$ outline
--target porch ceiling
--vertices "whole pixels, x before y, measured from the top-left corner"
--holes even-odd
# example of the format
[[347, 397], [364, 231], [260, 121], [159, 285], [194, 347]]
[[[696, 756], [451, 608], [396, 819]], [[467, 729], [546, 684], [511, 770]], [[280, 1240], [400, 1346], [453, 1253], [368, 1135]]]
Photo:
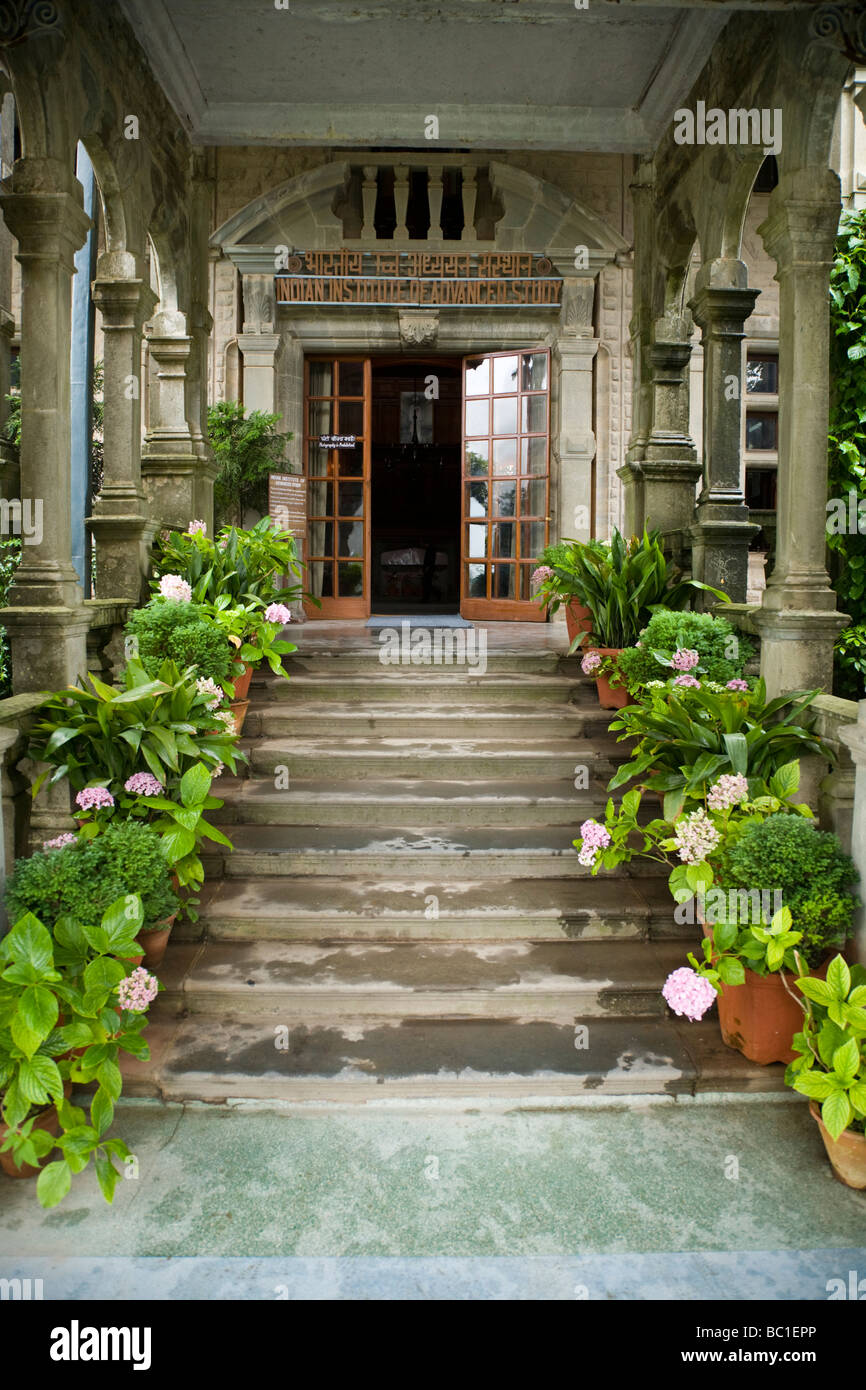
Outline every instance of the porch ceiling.
[[[151, 62], [154, 72], [195, 142], [207, 144], [300, 144], [347, 147], [370, 146], [430, 148], [534, 148], [644, 152], [653, 148], [705, 63], [714, 42], [734, 10], [755, 8], [758, 0], [620, 0], [591, 0], [588, 10], [576, 10], [574, 0], [288, 0], [290, 9], [277, 9], [273, 0], [119, 0]], [[425, 141], [424, 121], [431, 114], [439, 117], [439, 140]], [[760, 8], [787, 8], [786, 0], [760, 0]]]

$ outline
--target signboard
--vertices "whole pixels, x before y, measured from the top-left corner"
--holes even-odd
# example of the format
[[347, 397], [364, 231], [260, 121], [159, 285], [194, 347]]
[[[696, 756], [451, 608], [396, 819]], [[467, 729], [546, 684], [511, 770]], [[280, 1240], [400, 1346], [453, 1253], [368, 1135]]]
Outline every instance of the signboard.
[[304, 476], [300, 474], [273, 474], [269, 474], [269, 516], [285, 530], [290, 532], [297, 540], [304, 541], [306, 534], [306, 485]]
[[525, 253], [371, 252], [342, 250], [333, 252], [300, 252], [289, 258], [288, 269], [276, 276], [276, 298], [278, 303], [325, 305], [374, 305], [519, 307], [561, 304], [562, 280], [548, 258]]
[[342, 435], [324, 434], [319, 436], [318, 442], [321, 448], [330, 449], [355, 449], [357, 440], [355, 435]]

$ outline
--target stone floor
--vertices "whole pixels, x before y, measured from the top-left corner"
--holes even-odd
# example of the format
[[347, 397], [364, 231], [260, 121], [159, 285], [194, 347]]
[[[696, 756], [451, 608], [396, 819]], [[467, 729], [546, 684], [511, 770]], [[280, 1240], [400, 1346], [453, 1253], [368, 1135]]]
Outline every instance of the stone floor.
[[119, 1184], [113, 1209], [104, 1204], [90, 1171], [77, 1179], [64, 1204], [50, 1213], [38, 1208], [32, 1183], [2, 1180], [4, 1238], [0, 1277], [44, 1278], [44, 1298], [447, 1299], [826, 1299], [829, 1279], [866, 1276], [866, 1198], [835, 1182], [804, 1102], [785, 1096], [597, 1101], [446, 1104], [405, 1102], [349, 1108], [121, 1104], [116, 1127], [138, 1157], [138, 1176]]

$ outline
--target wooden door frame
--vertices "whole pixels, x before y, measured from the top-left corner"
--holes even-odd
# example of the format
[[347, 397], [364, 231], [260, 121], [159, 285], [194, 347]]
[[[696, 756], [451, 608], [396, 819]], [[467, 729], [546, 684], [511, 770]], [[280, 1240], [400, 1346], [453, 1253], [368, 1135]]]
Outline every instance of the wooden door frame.
[[[546, 622], [546, 611], [531, 600], [518, 599], [472, 598], [466, 593], [469, 556], [463, 553], [467, 542], [469, 516], [467, 512], [466, 439], [466, 365], [470, 361], [516, 356], [520, 359], [525, 353], [546, 353], [548, 360], [547, 383], [547, 407], [545, 493], [545, 544], [549, 542], [551, 398], [552, 353], [549, 347], [536, 346], [504, 349], [493, 352], [473, 352], [463, 355], [461, 393], [461, 512], [459, 612], [462, 617], [475, 621], [521, 621]], [[520, 534], [521, 516], [519, 508], [521, 423], [518, 418], [517, 445], [517, 464], [515, 478], [515, 518], [517, 554], [514, 564], [519, 573], [522, 560], [520, 553]], [[491, 446], [488, 477], [491, 498], [493, 485], [493, 459]], [[488, 576], [496, 558], [489, 553], [484, 563]], [[494, 396], [491, 370], [490, 390], [487, 399], [492, 403]], [[523, 393], [518, 379], [518, 408]], [[489, 537], [490, 514], [489, 510], [486, 522]], [[489, 440], [493, 440], [491, 418]]]

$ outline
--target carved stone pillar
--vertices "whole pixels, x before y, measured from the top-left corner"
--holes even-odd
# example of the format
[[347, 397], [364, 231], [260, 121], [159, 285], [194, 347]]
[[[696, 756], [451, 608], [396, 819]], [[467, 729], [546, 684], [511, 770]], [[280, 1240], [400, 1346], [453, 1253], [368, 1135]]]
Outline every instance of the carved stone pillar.
[[701, 329], [704, 360], [703, 427], [703, 485], [698, 502], [696, 524], [692, 527], [693, 569], [695, 577], [727, 593], [734, 602], [745, 602], [748, 585], [748, 548], [757, 527], [749, 521], [749, 510], [745, 503], [741, 454], [742, 362], [743, 325], [752, 312], [758, 291], [747, 288], [747, 267], [739, 260], [717, 260], [701, 267], [690, 308]]
[[201, 511], [207, 504], [208, 487], [212, 491], [213, 466], [202, 457], [190, 423], [187, 398], [187, 370], [196, 344], [187, 330], [187, 316], [175, 309], [157, 313], [146, 328], [151, 375], [149, 426], [142, 463], [142, 480], [151, 515], [158, 525], [185, 529], [192, 519], [209, 520]]
[[156, 526], [150, 519], [142, 478], [141, 441], [141, 360], [143, 323], [152, 313], [157, 298], [139, 274], [135, 258], [126, 252], [105, 253], [100, 259], [93, 288], [94, 302], [101, 312], [104, 340], [104, 447], [105, 465], [103, 487], [89, 522], [96, 546], [96, 598], [140, 599], [147, 574], [149, 546]]
[[827, 441], [829, 386], [829, 274], [840, 207], [838, 176], [828, 169], [803, 169], [785, 174], [770, 197], [769, 216], [759, 229], [768, 253], [775, 258], [780, 289], [779, 430], [776, 563], [765, 590], [758, 620], [762, 638], [762, 671], [773, 693], [819, 685], [831, 688], [834, 641], [847, 619], [838, 612], [826, 568]]
[[592, 277], [569, 278], [563, 284], [563, 303], [560, 334], [555, 345], [555, 357], [559, 365], [558, 399], [559, 405], [558, 451], [559, 457], [558, 513], [560, 534], [580, 540], [588, 540], [592, 533], [593, 480], [592, 467], [596, 451], [596, 441], [592, 426], [593, 366], [600, 340], [593, 336], [592, 321], [595, 282]]
[[661, 529], [669, 550], [679, 559], [683, 546], [683, 539], [694, 519], [696, 483], [702, 472], [695, 445], [690, 435], [689, 420], [690, 397], [689, 370], [692, 350], [689, 323], [681, 319], [657, 321], [647, 356], [651, 372], [651, 428], [644, 447], [640, 466], [643, 488], [643, 521], [647, 527]]
[[30, 158], [15, 164], [11, 192], [0, 195], [6, 224], [19, 243], [17, 257], [21, 265], [21, 445], [20, 456], [22, 560], [2, 620], [10, 635], [15, 693], [72, 684], [86, 669], [86, 615], [82, 607], [83, 595], [71, 558], [70, 487], [70, 400], [71, 286], [75, 253], [84, 242], [90, 224], [68, 171], [56, 160]]

